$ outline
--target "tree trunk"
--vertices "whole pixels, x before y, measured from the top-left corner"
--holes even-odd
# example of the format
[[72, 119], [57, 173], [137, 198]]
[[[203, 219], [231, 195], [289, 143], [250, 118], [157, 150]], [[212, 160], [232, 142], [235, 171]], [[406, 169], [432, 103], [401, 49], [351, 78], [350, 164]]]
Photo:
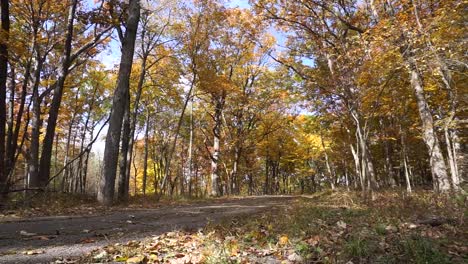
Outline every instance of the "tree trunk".
[[405, 179], [407, 189], [406, 187], [406, 189], [409, 194], [413, 193], [412, 192], [411, 184], [408, 166], [408, 161], [406, 148], [406, 144], [405, 137], [404, 133], [401, 133], [402, 154], [402, 158], [401, 156], [402, 161]]
[[450, 185], [447, 173], [446, 165], [441, 151], [440, 144], [434, 129], [434, 123], [432, 115], [425, 97], [424, 88], [423, 90], [421, 79], [417, 70], [416, 63], [412, 57], [407, 59], [409, 70], [411, 85], [414, 90], [418, 107], [420, 118], [422, 123], [423, 139], [427, 147], [430, 160], [430, 164], [433, 175], [433, 180], [436, 185], [436, 190], [442, 192], [446, 192], [450, 190]]
[[452, 187], [454, 190], [458, 190], [459, 186], [459, 181], [458, 174], [456, 166], [456, 161], [454, 155], [452, 140], [451, 139], [449, 130], [447, 126], [445, 126], [444, 129], [444, 133], [446, 144], [447, 153], [447, 157], [450, 169]]
[[148, 162], [148, 154], [149, 140], [149, 136], [150, 118], [149, 120], [150, 115], [149, 111], [147, 111], [146, 122], [145, 134], [144, 139], [144, 145], [145, 143], [144, 150], [143, 169], [143, 188], [142, 186], [143, 195], [146, 195], [147, 178]]
[[192, 187], [193, 167], [193, 149], [194, 129], [194, 119], [193, 114], [194, 108], [193, 103], [194, 105], [194, 91], [192, 91], [191, 99], [189, 129], [190, 130], [189, 135], [188, 157], [188, 173], [187, 178], [189, 183], [189, 187], [188, 189], [189, 193], [189, 197], [191, 197], [192, 193]]
[[29, 154], [28, 164], [29, 164], [28, 170], [29, 174], [29, 183], [30, 187], [42, 187], [39, 176], [39, 158], [40, 138], [41, 118], [40, 116], [41, 112], [40, 108], [41, 100], [39, 94], [40, 73], [41, 73], [43, 62], [42, 58], [39, 56], [37, 56], [37, 63], [34, 75], [35, 81], [34, 79], [32, 98], [32, 124]]
[[213, 136], [213, 148], [211, 158], [211, 196], [220, 196], [222, 192], [220, 188], [220, 178], [218, 165], [220, 156], [220, 149], [221, 131], [223, 110], [226, 97], [226, 91], [223, 90], [221, 93], [214, 96], [215, 107], [215, 111], [213, 119], [214, 119]]
[[353, 144], [351, 142], [350, 146], [351, 152], [353, 156], [353, 159], [355, 164], [355, 168], [356, 178], [360, 179], [359, 180], [362, 192], [364, 193], [366, 188], [365, 189], [364, 178], [362, 174], [360, 163], [359, 154], [357, 150], [355, 149]]
[[215, 196], [215, 197], [220, 195], [220, 183], [218, 166], [220, 150], [220, 137], [221, 115], [221, 110], [218, 104], [216, 108], [215, 119], [215, 124], [213, 130], [213, 148], [211, 158], [211, 196]]
[[[137, 120], [138, 109], [143, 88], [146, 71], [146, 64], [149, 53], [144, 52], [141, 65], [141, 70], [137, 86], [137, 92], [135, 98], [134, 108], [132, 114], [131, 119], [127, 120], [129, 121], [130, 130], [128, 139], [124, 135], [121, 139], [128, 141], [128, 145], [126, 151], [121, 156], [126, 158], [125, 165], [127, 166], [121, 166], [120, 178], [118, 178], [123, 180], [119, 182], [118, 190], [119, 200], [127, 200], [129, 191], [130, 171], [130, 165], [132, 160], [134, 139]], [[124, 122], [124, 134], [125, 134], [126, 122]], [[122, 174], [122, 169], [125, 168], [125, 175]], [[128, 106], [128, 111], [130, 111], [130, 106]], [[124, 140], [121, 144], [125, 144]], [[143, 34], [142, 38], [144, 38], [144, 31]], [[122, 153], [124, 151], [122, 146]], [[126, 120], [125, 116], [123, 120]], [[124, 162], [122, 160], [121, 164]]]
[[320, 133], [321, 144], [324, 151], [325, 160], [326, 164], [327, 171], [329, 175], [329, 179], [330, 185], [332, 190], [335, 190], [335, 186], [334, 182], [335, 178], [334, 172], [331, 167], [328, 155], [325, 144], [323, 138], [322, 133]]
[[67, 30], [64, 48], [65, 49], [62, 57], [59, 69], [59, 75], [55, 84], [53, 98], [49, 110], [49, 114], [46, 131], [44, 138], [39, 170], [39, 183], [41, 187], [45, 187], [48, 183], [50, 172], [53, 143], [55, 135], [55, 130], [64, 88], [66, 78], [69, 72], [70, 60], [72, 45], [74, 22], [78, 0], [73, 0], [69, 9], [67, 26]]
[[230, 186], [230, 190], [231, 194], [239, 194], [240, 186], [239, 187], [238, 174], [238, 166], [240, 161], [241, 155], [241, 147], [237, 146], [234, 149], [234, 154], [233, 167], [232, 169], [230, 178], [231, 180]]
[[265, 158], [265, 175], [264, 188], [264, 192], [263, 190], [264, 195], [265, 195], [269, 194], [270, 184], [270, 177], [269, 173], [270, 169], [270, 160], [267, 152], [267, 156]]
[[4, 39], [0, 41], [0, 192], [5, 192], [7, 189], [7, 181], [8, 177], [5, 160], [6, 160], [5, 149], [6, 151], [5, 142], [6, 110], [5, 99], [6, 101], [6, 90], [8, 63], [8, 44], [10, 23], [9, 12], [9, 0], [1, 0], [0, 5], [1, 16], [0, 20], [1, 22], [1, 26], [0, 30]]
[[114, 94], [112, 108], [110, 116], [109, 126], [105, 145], [104, 158], [103, 160], [104, 164], [99, 186], [98, 195], [98, 200], [101, 204], [108, 205], [112, 205], [114, 194], [116, 173], [119, 153], [119, 143], [121, 134], [123, 117], [126, 105], [126, 102], [129, 91], [129, 82], [132, 66], [135, 43], [140, 14], [140, 0], [129, 0], [128, 15], [126, 26], [127, 26], [122, 45], [122, 53], [118, 76], [117, 86]]
[[127, 183], [129, 180], [129, 174], [127, 174], [127, 166], [130, 166], [127, 154], [128, 155], [131, 136], [130, 111], [130, 96], [131, 95], [127, 94], [126, 106], [123, 121], [123, 131], [121, 139], [121, 150], [119, 159], [119, 169], [118, 188], [117, 197], [118, 195], [118, 200], [123, 201], [127, 200], [128, 196], [128, 190], [126, 189]]
[[[10, 174], [15, 166], [16, 155], [18, 148], [18, 140], [21, 128], [22, 120], [24, 112], [26, 102], [27, 90], [28, 85], [31, 74], [32, 58], [29, 58], [25, 69], [24, 78], [22, 85], [22, 89], [20, 98], [20, 102], [11, 138], [6, 142], [10, 142], [7, 146], [7, 178]], [[32, 47], [36, 46], [34, 45], [35, 38], [33, 38], [33, 42]]]

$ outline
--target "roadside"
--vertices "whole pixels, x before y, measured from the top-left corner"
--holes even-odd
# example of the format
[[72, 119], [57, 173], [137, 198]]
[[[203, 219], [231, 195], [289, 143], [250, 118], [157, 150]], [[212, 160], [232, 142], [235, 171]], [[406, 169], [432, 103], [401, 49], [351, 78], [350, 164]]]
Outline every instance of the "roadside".
[[283, 206], [274, 211], [267, 211], [252, 217], [233, 217], [211, 224], [199, 231], [189, 231], [169, 232], [150, 237], [142, 241], [134, 241], [124, 244], [109, 244], [83, 257], [78, 263], [100, 262], [111, 263], [204, 263], [208, 264], [229, 263], [287, 264], [310, 263], [400, 263], [437, 264], [468, 263], [468, 243], [466, 217], [466, 198], [437, 196], [430, 192], [416, 192], [411, 196], [395, 191], [385, 191], [377, 194], [376, 200], [371, 202], [361, 199], [357, 192], [326, 192], [305, 196], [288, 202], [288, 206]]

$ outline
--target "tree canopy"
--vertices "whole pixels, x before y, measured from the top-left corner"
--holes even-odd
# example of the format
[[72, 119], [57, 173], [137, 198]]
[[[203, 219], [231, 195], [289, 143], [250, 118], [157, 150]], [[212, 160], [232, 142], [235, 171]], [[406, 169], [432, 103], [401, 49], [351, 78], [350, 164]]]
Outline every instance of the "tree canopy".
[[373, 198], [375, 191], [400, 187], [411, 193], [414, 188], [432, 189], [437, 192], [461, 191], [466, 178], [466, 92], [467, 88], [466, 35], [466, 2], [457, 0], [394, 0], [346, 1], [253, 0], [239, 8], [236, 4], [215, 0], [173, 1], [169, 0], [89, 1], [1, 0], [0, 59], [0, 190], [3, 198], [17, 192], [57, 191], [95, 196], [105, 205], [137, 195], [203, 197], [209, 196], [307, 193], [329, 188], [359, 189], [365, 197]]

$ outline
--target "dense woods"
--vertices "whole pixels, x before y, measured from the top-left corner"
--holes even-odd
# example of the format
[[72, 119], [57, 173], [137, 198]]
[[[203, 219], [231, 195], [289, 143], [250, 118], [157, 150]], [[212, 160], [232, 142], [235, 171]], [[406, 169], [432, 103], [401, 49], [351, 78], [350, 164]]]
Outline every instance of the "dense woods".
[[400, 188], [410, 193], [416, 188], [445, 193], [463, 191], [467, 173], [466, 149], [467, 121], [466, 0], [387, 0], [345, 1], [255, 0], [236, 2], [209, 0], [180, 1], [164, 0], [88, 0], [1, 0], [0, 61], [0, 191], [3, 199], [42, 192], [77, 193], [95, 197], [104, 205], [127, 200], [129, 196], [152, 195], [156, 199], [167, 196], [204, 197], [210, 196], [311, 193], [329, 188], [358, 190], [371, 199], [378, 190]]

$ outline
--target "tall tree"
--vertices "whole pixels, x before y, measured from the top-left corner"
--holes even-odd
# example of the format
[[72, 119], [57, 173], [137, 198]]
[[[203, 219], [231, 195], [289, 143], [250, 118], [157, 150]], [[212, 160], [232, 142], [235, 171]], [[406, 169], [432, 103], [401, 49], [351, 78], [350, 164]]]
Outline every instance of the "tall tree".
[[7, 82], [8, 60], [8, 42], [10, 31], [9, 0], [1, 0], [0, 5], [1, 16], [0, 19], [1, 23], [0, 32], [0, 99], [0, 192], [6, 191], [6, 187], [8, 178], [6, 167], [6, 157], [5, 153], [6, 147], [5, 143], [6, 120], [6, 96]]
[[140, 18], [140, 0], [130, 0], [127, 13], [128, 17], [126, 21], [126, 28], [121, 49], [122, 53], [120, 63], [116, 88], [114, 93], [112, 107], [110, 115], [108, 132], [106, 137], [103, 161], [103, 169], [98, 191], [98, 201], [105, 205], [110, 205], [113, 201], [119, 153], [120, 140], [124, 113], [127, 106], [129, 93], [129, 82], [133, 61], [134, 52], [138, 26]]

